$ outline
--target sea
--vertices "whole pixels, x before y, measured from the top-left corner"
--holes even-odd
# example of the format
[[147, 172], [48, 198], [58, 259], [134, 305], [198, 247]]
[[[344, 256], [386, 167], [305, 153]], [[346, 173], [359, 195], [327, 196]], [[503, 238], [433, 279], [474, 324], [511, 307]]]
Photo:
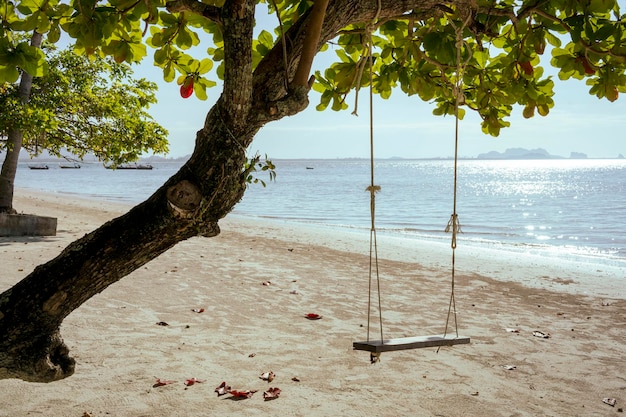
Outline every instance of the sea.
[[[461, 228], [458, 244], [486, 246], [508, 251], [564, 258], [584, 262], [626, 267], [626, 159], [469, 160], [458, 161], [457, 177], [456, 210]], [[244, 198], [234, 209], [234, 215], [301, 223], [322, 228], [336, 228], [368, 233], [372, 227], [369, 186], [372, 178], [370, 161], [363, 159], [338, 159], [302, 160], [274, 160], [277, 175], [274, 181], [270, 181], [266, 171], [256, 176], [267, 184], [250, 184]], [[374, 184], [382, 187], [376, 195], [374, 223], [377, 233], [404, 238], [446, 242], [451, 238], [445, 230], [454, 210], [454, 161], [446, 159], [427, 160], [383, 159], [374, 162]], [[153, 162], [153, 170], [110, 170], [97, 163], [82, 163], [80, 169], [61, 169], [56, 163], [49, 163], [49, 170], [30, 170], [25, 162], [19, 164], [15, 186], [70, 196], [74, 195], [120, 202], [139, 203], [150, 195], [184, 163], [180, 162]]]

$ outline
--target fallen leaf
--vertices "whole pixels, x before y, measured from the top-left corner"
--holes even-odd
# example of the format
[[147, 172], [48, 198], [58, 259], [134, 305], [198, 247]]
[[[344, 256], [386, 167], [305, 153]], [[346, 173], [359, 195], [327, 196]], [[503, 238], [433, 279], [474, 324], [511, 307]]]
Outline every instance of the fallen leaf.
[[616, 399], [614, 398], [605, 398], [601, 401], [604, 403], [613, 407], [616, 405]]
[[300, 379], [299, 378], [294, 376], [294, 377], [291, 378], [292, 381], [296, 382], [300, 382]]
[[265, 401], [277, 399], [282, 391], [277, 387], [273, 387], [275, 388], [270, 388], [262, 394]]
[[196, 383], [202, 383], [205, 381], [195, 378], [190, 378], [186, 380], [184, 384], [187, 386], [190, 386], [195, 384]]
[[202, 313], [206, 310], [203, 308], [198, 308], [190, 310], [194, 312], [197, 313]]
[[156, 381], [154, 385], [153, 386], [154, 388], [163, 386], [171, 384], [176, 382], [177, 381], [169, 380], [165, 380], [158, 378], [156, 378]]
[[158, 322], [156, 324], [160, 326], [169, 326], [169, 324], [163, 321]]
[[322, 316], [318, 314], [313, 313], [309, 313], [305, 315], [306, 318], [310, 320], [318, 320], [322, 318]]
[[244, 399], [251, 398], [254, 393], [258, 391], [256, 390], [248, 390], [242, 391], [236, 390], [232, 390], [228, 392], [236, 399]]
[[266, 381], [271, 382], [272, 382], [275, 377], [275, 376], [274, 372], [270, 371], [262, 374], [261, 374], [259, 378]]
[[219, 386], [215, 388], [215, 392], [217, 393], [218, 397], [227, 394], [231, 389], [231, 388], [224, 380]]

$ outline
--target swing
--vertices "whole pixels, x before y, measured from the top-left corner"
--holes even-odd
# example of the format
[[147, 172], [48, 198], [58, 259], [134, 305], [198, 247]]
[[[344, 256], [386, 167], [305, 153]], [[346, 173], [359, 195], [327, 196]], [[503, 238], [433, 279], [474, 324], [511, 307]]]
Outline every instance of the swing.
[[[353, 350], [369, 351], [371, 354], [370, 358], [372, 363], [376, 362], [382, 352], [457, 345], [470, 343], [470, 337], [459, 336], [456, 314], [456, 308], [454, 291], [455, 281], [455, 260], [456, 236], [461, 230], [456, 210], [457, 194], [457, 175], [458, 153], [459, 121], [458, 110], [462, 94], [462, 70], [465, 64], [461, 65], [462, 31], [466, 24], [459, 28], [456, 26], [457, 56], [456, 80], [453, 91], [455, 96], [455, 138], [454, 161], [454, 187], [453, 212], [445, 230], [452, 233], [451, 246], [452, 250], [451, 273], [451, 291], [444, 333], [440, 335], [406, 337], [385, 339], [383, 333], [382, 308], [376, 237], [375, 216], [375, 193], [380, 190], [380, 186], [375, 185], [374, 178], [373, 90], [372, 83], [372, 51], [371, 30], [368, 29], [370, 85], [369, 111], [370, 133], [370, 162], [371, 184], [367, 189], [370, 193], [370, 206], [371, 218], [370, 241], [367, 336], [367, 340], [353, 343]], [[376, 276], [380, 330], [380, 338], [376, 340], [370, 339], [370, 324], [372, 297], [372, 275]], [[447, 333], [451, 315], [453, 315], [455, 331], [454, 335]]]

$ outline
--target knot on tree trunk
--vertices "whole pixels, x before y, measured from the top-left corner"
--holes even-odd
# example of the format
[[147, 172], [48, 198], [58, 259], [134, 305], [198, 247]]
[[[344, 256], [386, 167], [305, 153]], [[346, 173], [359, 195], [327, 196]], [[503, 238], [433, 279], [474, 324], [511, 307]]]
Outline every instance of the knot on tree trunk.
[[266, 123], [270, 121], [278, 120], [284, 117], [292, 116], [301, 112], [307, 108], [309, 104], [308, 93], [310, 90], [310, 86], [303, 86], [291, 85], [288, 94], [278, 100], [266, 102], [264, 109], [261, 109], [257, 112], [252, 112], [262, 123]]
[[63, 379], [70, 376], [74, 373], [75, 365], [75, 360], [69, 356], [69, 349], [64, 343], [57, 330], [56, 332], [47, 337], [42, 337], [32, 341], [32, 346], [24, 346], [17, 352], [9, 350], [10, 351], [0, 352], [0, 379], [7, 378], [18, 378], [30, 382], [51, 382]]
[[167, 189], [167, 197], [170, 209], [173, 215], [178, 218], [188, 219], [193, 218], [200, 205], [202, 199], [202, 195], [198, 187], [187, 180], [183, 180]]

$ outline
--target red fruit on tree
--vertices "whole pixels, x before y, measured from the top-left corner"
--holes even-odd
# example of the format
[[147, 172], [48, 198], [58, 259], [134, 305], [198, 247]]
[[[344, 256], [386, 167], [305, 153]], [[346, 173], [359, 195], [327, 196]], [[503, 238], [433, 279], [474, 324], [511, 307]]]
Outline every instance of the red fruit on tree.
[[194, 85], [194, 78], [192, 77], [187, 77], [184, 81], [180, 88], [180, 94], [182, 98], [186, 98], [190, 97], [193, 93]]

